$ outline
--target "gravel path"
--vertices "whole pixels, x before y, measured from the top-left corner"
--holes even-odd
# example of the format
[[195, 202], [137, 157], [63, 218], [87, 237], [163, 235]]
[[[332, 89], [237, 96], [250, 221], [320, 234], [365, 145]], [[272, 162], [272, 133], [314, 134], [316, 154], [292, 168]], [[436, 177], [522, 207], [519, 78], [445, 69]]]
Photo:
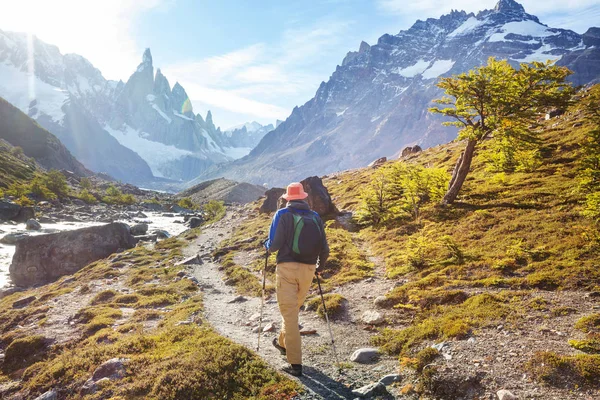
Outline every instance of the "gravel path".
[[[386, 292], [391, 284], [376, 274], [374, 278], [355, 284], [345, 286], [335, 290], [349, 300], [346, 315], [332, 323], [333, 334], [336, 340], [338, 357], [345, 367], [341, 372], [336, 368], [326, 323], [313, 312], [300, 312], [300, 322], [304, 327], [316, 330], [316, 334], [303, 336], [304, 366], [305, 376], [299, 379], [307, 391], [300, 399], [353, 399], [358, 396], [352, 394], [352, 390], [377, 381], [383, 376], [397, 372], [398, 362], [396, 358], [383, 356], [377, 361], [370, 364], [357, 364], [349, 361], [350, 355], [356, 350], [363, 347], [370, 347], [370, 339], [375, 333], [360, 322], [360, 316], [368, 309], [373, 309], [373, 298]], [[203, 232], [185, 251], [187, 256], [200, 254], [204, 264], [193, 266], [193, 274], [204, 288], [204, 304], [205, 316], [212, 326], [222, 335], [256, 351], [258, 335], [252, 331], [258, 324], [258, 317], [260, 309], [260, 298], [246, 297], [244, 301], [230, 302], [237, 297], [234, 288], [223, 283], [223, 274], [219, 269], [219, 264], [211, 261], [208, 254], [217, 247], [219, 243], [230, 235], [239, 218], [236, 211], [228, 210], [226, 217], [220, 221], [209, 226], [203, 227]], [[262, 333], [259, 353], [261, 357], [274, 367], [279, 368], [286, 365], [286, 361], [270, 343], [281, 326], [279, 310], [274, 296], [265, 302], [263, 327], [273, 322], [275, 327], [274, 331]]]

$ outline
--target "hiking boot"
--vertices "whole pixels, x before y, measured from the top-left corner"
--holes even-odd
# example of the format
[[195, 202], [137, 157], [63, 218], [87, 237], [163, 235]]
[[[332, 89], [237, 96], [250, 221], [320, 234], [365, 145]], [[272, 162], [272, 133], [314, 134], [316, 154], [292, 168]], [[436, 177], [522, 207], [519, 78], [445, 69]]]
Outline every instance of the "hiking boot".
[[282, 372], [283, 371], [293, 376], [298, 377], [302, 376], [302, 365], [300, 364], [292, 364], [290, 365], [282, 368]]
[[286, 354], [286, 348], [279, 345], [278, 340], [277, 338], [274, 338], [272, 342], [273, 346], [281, 353], [281, 355], [285, 356]]

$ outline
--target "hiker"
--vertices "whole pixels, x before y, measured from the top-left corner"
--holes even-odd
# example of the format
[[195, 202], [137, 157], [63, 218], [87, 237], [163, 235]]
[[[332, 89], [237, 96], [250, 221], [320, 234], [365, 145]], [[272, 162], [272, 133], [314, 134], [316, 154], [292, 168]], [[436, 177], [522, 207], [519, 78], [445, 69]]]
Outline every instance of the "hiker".
[[268, 239], [264, 244], [269, 253], [277, 252], [276, 267], [276, 290], [278, 305], [282, 316], [283, 324], [279, 337], [274, 338], [272, 343], [287, 359], [290, 365], [282, 369], [293, 376], [302, 376], [302, 358], [300, 330], [298, 320], [299, 311], [309, 291], [316, 270], [317, 258], [321, 266], [325, 264], [330, 253], [325, 234], [323, 222], [318, 214], [310, 209], [309, 204], [305, 200], [308, 196], [301, 183], [294, 182], [288, 185], [286, 193], [282, 197], [288, 201], [286, 208], [279, 209], [273, 217]]

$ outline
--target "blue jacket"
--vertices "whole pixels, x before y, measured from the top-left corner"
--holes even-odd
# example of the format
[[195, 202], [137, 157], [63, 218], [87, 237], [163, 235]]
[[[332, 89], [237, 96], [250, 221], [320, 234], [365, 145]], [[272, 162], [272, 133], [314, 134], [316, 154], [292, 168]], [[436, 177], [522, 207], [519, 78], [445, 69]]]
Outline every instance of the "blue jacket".
[[329, 256], [329, 248], [325, 234], [324, 225], [318, 213], [312, 211], [305, 201], [290, 201], [286, 208], [279, 209], [275, 214], [272, 221], [269, 233], [269, 237], [264, 246], [271, 252], [278, 252], [277, 257], [277, 263], [288, 262], [295, 262], [292, 256], [293, 226], [294, 226], [293, 216], [289, 209], [292, 209], [298, 213], [315, 213], [321, 226], [321, 232], [323, 232], [323, 245], [319, 258], [321, 266], [324, 266]]

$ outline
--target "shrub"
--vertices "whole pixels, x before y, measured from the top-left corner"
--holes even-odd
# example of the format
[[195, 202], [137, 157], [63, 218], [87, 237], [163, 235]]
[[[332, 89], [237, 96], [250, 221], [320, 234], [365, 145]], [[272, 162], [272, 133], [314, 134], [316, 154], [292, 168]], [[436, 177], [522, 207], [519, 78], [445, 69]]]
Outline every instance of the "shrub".
[[206, 214], [208, 220], [212, 221], [216, 221], [224, 217], [226, 212], [226, 209], [223, 201], [212, 200], [204, 205], [203, 209]]
[[97, 201], [96, 197], [91, 194], [87, 189], [83, 189], [78, 195], [77, 197], [81, 200], [88, 204], [95, 204]]
[[33, 201], [26, 196], [25, 195], [21, 195], [19, 199], [15, 201], [18, 204], [24, 207], [31, 206], [35, 205], [34, 201]]
[[57, 170], [52, 170], [42, 176], [43, 182], [48, 189], [52, 192], [58, 197], [61, 198], [65, 197], [69, 194], [69, 190], [65, 176]]
[[533, 357], [526, 365], [526, 369], [529, 370], [535, 379], [557, 387], [577, 388], [584, 387], [600, 387], [600, 382], [597, 377], [600, 376], [600, 355], [591, 355], [585, 354], [573, 356], [564, 356], [558, 355], [552, 352], [538, 352]]
[[407, 367], [414, 369], [416, 372], [421, 373], [426, 365], [431, 364], [436, 358], [440, 356], [439, 351], [431, 347], [427, 347], [422, 350], [418, 352], [415, 358], [404, 357], [401, 361], [401, 365]]
[[[323, 295], [329, 319], [334, 319], [340, 317], [344, 309], [344, 305], [347, 301], [342, 295], [338, 294], [330, 294], [332, 293]], [[309, 311], [316, 311], [321, 318], [325, 319], [325, 313], [322, 301], [320, 296], [316, 296], [307, 303], [305, 308]]]
[[80, 179], [80, 185], [83, 189], [90, 190], [92, 189], [92, 183], [90, 179], [86, 177], [84, 177]]
[[19, 146], [16, 146], [12, 148], [11, 147], [10, 154], [18, 158], [20, 158], [22, 157], [24, 153], [23, 149]]
[[196, 209], [197, 207], [189, 197], [185, 197], [185, 198], [180, 199], [177, 204], [181, 207], [187, 209]]

